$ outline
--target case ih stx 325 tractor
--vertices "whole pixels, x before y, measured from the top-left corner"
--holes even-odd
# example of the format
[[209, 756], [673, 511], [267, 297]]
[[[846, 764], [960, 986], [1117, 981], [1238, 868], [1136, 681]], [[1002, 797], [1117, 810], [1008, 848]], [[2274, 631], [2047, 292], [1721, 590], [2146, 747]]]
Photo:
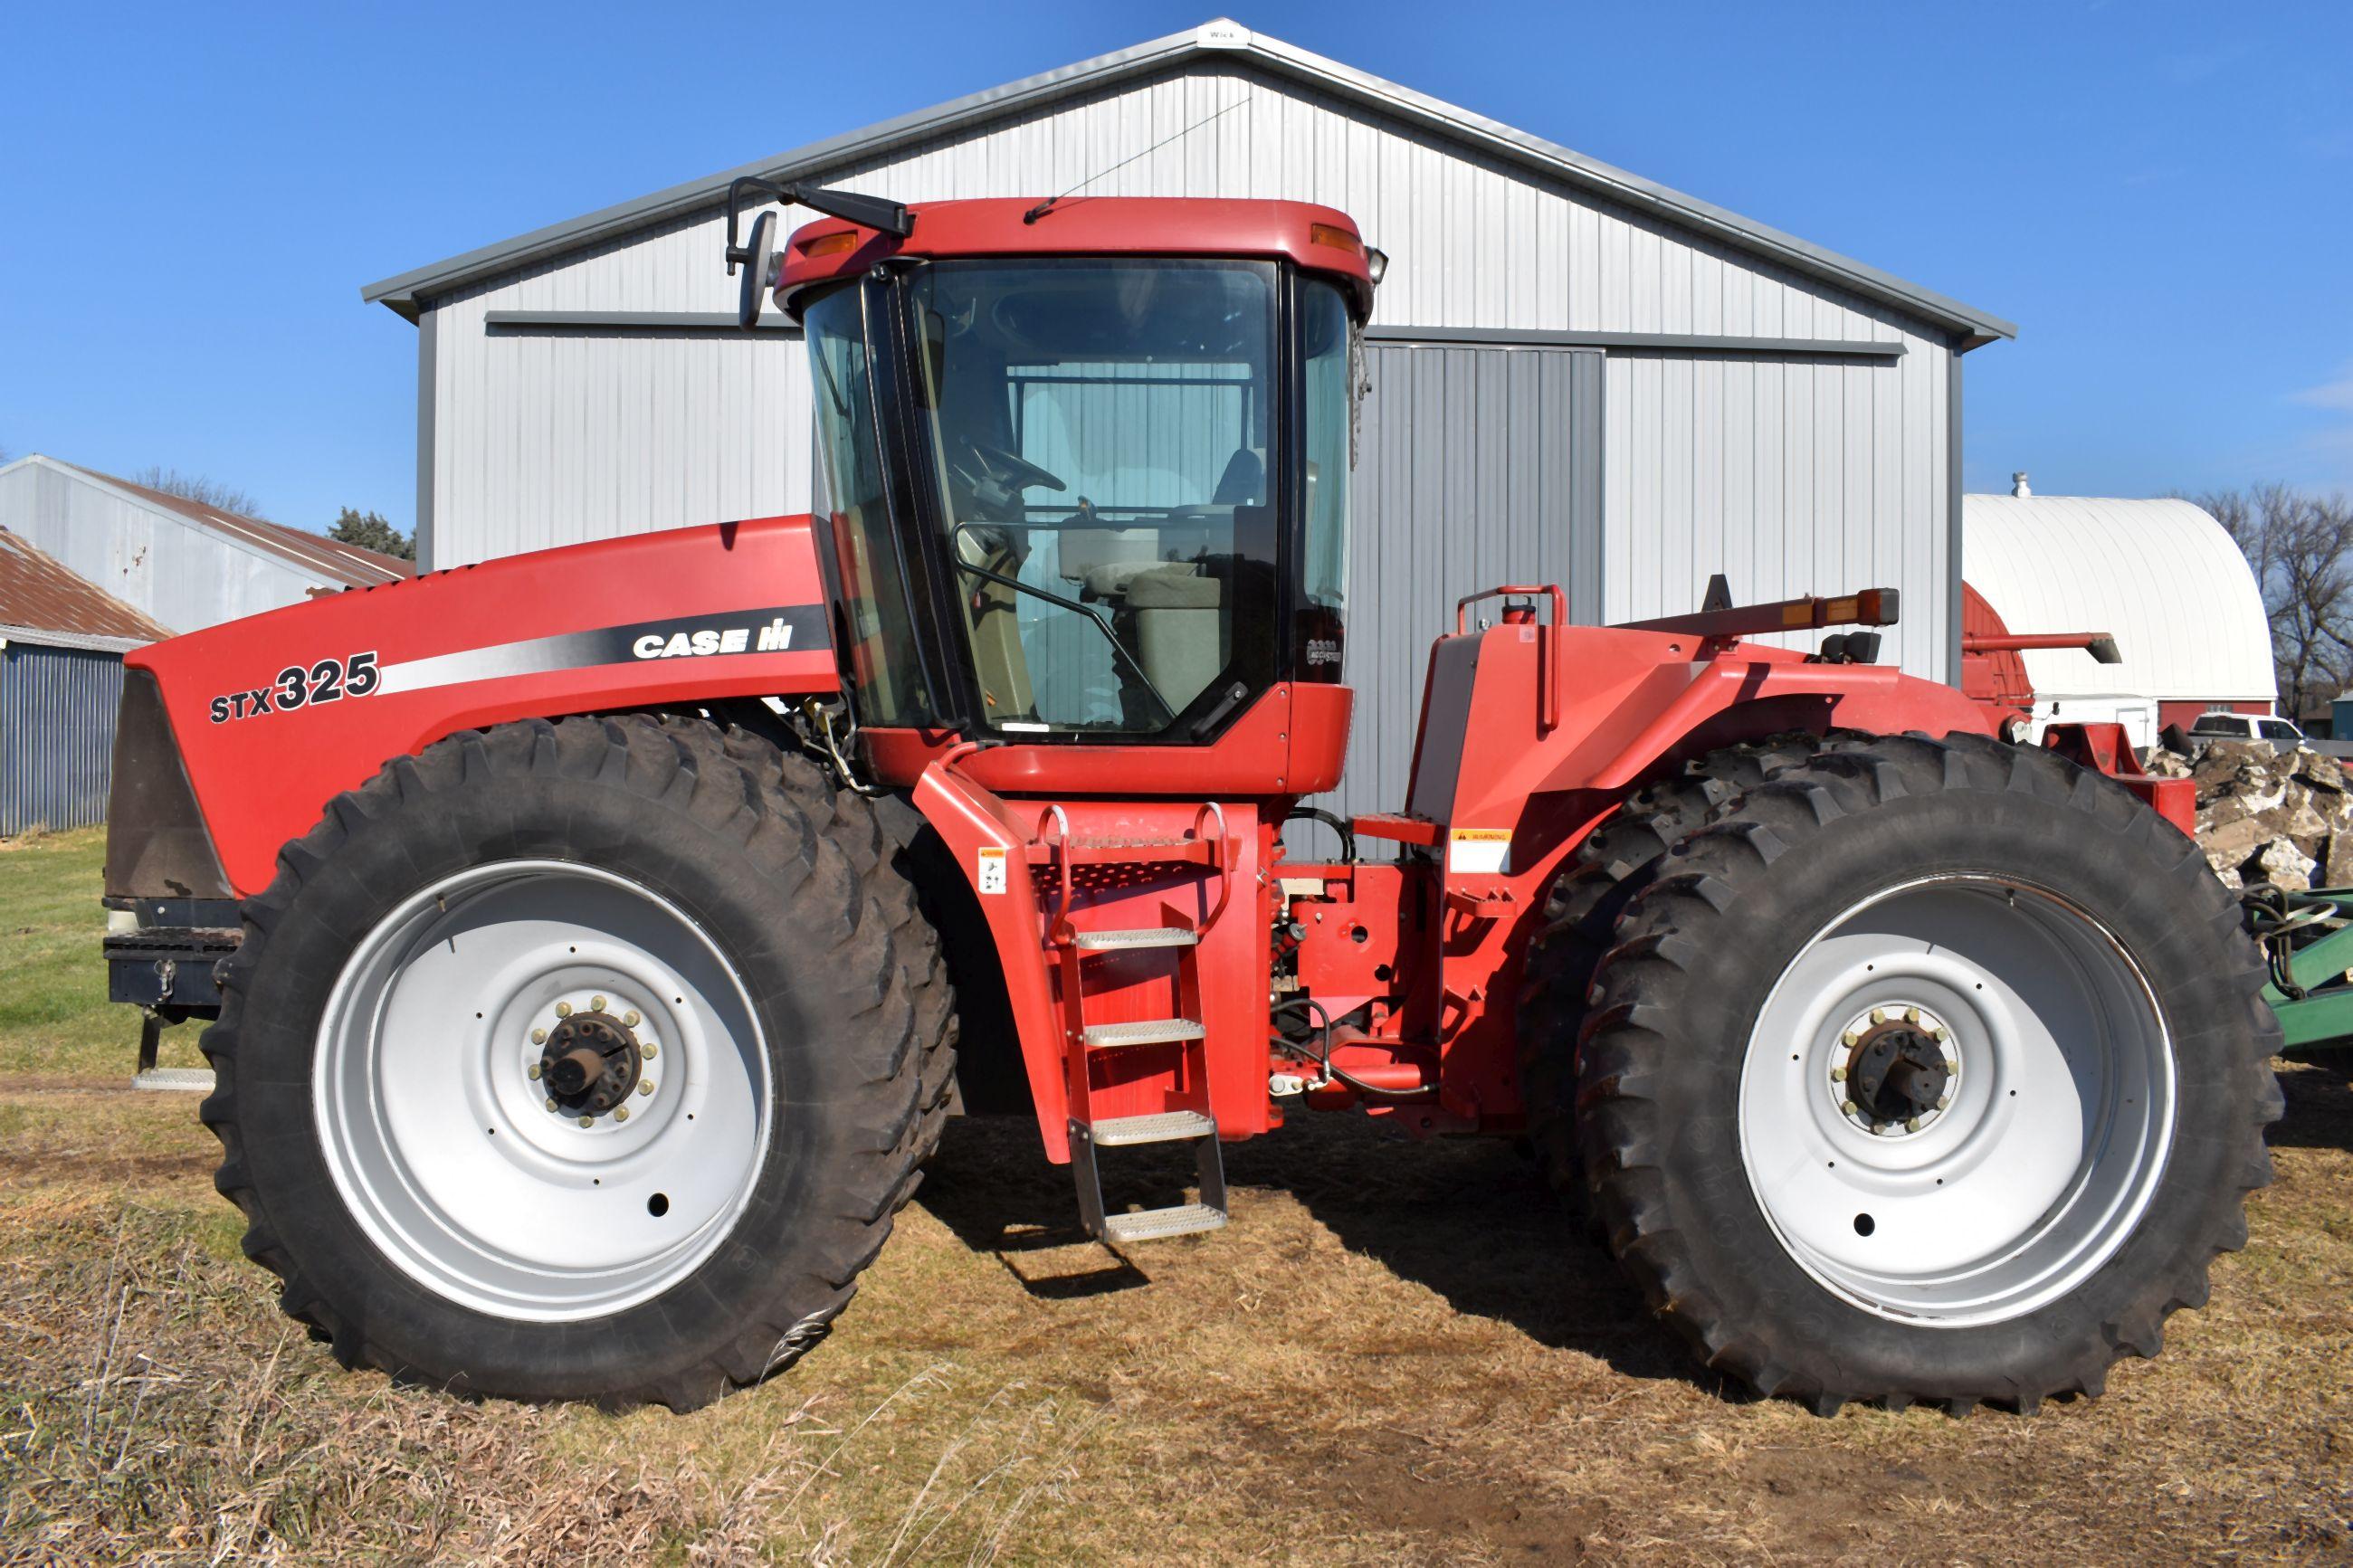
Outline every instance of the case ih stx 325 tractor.
[[[2098, 1388], [2118, 1353], [2155, 1354], [2167, 1314], [2204, 1299], [2210, 1259], [2237, 1244], [2277, 1106], [2260, 963], [2165, 792], [2096, 730], [2052, 750], [2006, 745], [1962, 693], [1874, 665], [1875, 633], [1840, 632], [1815, 656], [1740, 640], [1757, 632], [1892, 620], [1892, 593], [1703, 612], [1634, 626], [1567, 627], [1558, 589], [1498, 588], [1432, 650], [1408, 800], [1344, 824], [1336, 861], [1291, 857], [1280, 835], [1299, 801], [1336, 784], [1351, 712], [1345, 573], [1359, 342], [1380, 263], [1338, 211], [1268, 201], [888, 202], [795, 190], [827, 216], [771, 252], [772, 212], [740, 248], [748, 317], [771, 298], [805, 329], [830, 501], [828, 513], [623, 538], [438, 573], [178, 637], [130, 658], [108, 866], [118, 994], [175, 1013], [208, 1010], [220, 1187], [250, 1218], [245, 1246], [343, 1360], [484, 1394], [693, 1405], [785, 1364], [828, 1331], [915, 1184], [951, 1105], [961, 990], [968, 1047], [1018, 1063], [1049, 1159], [1071, 1165], [1085, 1226], [1115, 1247], [1224, 1223], [1220, 1148], [1310, 1110], [1361, 1108], [1418, 1132], [1525, 1137], [1585, 1200], [1621, 1263], [1709, 1366], [1826, 1410], [1850, 1400], [2009, 1404]], [[1115, 1202], [1141, 1144], [1176, 1142], [1198, 1159], [1194, 1201], [1140, 1210]]]

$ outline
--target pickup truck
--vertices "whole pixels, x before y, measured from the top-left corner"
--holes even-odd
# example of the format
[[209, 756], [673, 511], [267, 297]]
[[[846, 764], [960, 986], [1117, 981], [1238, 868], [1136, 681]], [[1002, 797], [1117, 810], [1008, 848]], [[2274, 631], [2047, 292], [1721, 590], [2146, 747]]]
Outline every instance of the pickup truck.
[[2271, 743], [2276, 752], [2284, 753], [2304, 749], [2339, 758], [2353, 757], [2353, 742], [2307, 738], [2294, 721], [2279, 717], [2218, 711], [2200, 715], [2187, 731], [2192, 742], [2261, 740]]

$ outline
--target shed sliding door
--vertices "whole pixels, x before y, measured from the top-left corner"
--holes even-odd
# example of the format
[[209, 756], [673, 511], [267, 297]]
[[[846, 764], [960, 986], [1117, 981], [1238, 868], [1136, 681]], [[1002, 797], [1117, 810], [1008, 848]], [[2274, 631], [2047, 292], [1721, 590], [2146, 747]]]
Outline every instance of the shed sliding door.
[[[1568, 594], [1572, 620], [1591, 625], [1601, 618], [1603, 353], [1599, 350], [1382, 343], [1367, 347], [1368, 376], [1354, 485], [1345, 678], [1356, 694], [1345, 777], [1340, 788], [1315, 804], [1347, 815], [1403, 808], [1430, 646], [1452, 626], [1458, 598], [1504, 583], [1560, 584]], [[1292, 830], [1295, 850], [1331, 847], [1328, 833], [1310, 839], [1304, 826]]]

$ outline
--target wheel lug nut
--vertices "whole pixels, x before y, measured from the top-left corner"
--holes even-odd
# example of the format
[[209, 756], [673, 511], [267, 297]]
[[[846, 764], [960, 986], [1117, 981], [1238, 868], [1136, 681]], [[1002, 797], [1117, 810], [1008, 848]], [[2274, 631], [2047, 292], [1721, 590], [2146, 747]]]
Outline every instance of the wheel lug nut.
[[640, 1023], [640, 1015], [633, 1010], [625, 1013], [623, 1019], [625, 1026], [634, 1027]]
[[558, 1105], [555, 1100], [551, 1097], [545, 1100], [545, 1109], [551, 1112], [558, 1110]]
[[612, 1113], [617, 1123], [628, 1121], [629, 1114], [628, 1107], [622, 1106], [616, 1109]]
[[646, 1059], [649, 1060], [655, 1058], [659, 1053], [657, 1045], [649, 1040], [643, 1043], [641, 1047], [641, 1056]]
[[1848, 1068], [1843, 1066], [1837, 1066], [1831, 1069], [1830, 1077], [1834, 1081], [1844, 1081], [1848, 1075]]
[[527, 1065], [526, 1073], [529, 1079], [535, 1081], [541, 1078], [543, 1069], [542, 1064], [538, 1062], [533, 1062]]
[[640, 1097], [649, 1096], [654, 1093], [656, 1085], [651, 1079], [645, 1079], [640, 1080], [637, 1091]]
[[591, 997], [590, 1011], [600, 1013], [604, 1011], [606, 1006], [606, 998], [600, 994]]
[[1883, 1008], [1873, 1008], [1869, 1015], [1870, 1022], [1874, 1025], [1883, 1024], [1886, 1019], [1886, 1011]]
[[543, 1027], [531, 1030], [531, 1039], [533, 1044], [543, 1044], [547, 1037], [548, 1031]]
[[573, 1010], [572, 1005], [568, 1001], [556, 1003], [554, 1010], [559, 1018], [569, 1016]]
[[1841, 1100], [1841, 1109], [1842, 1112], [1851, 1116], [1858, 1114], [1859, 1109], [1858, 1104], [1851, 1100]]
[[1905, 1021], [1911, 1024], [1916, 1024], [1920, 1022], [1921, 1016], [1918, 1007], [1910, 1007], [1905, 1010]]
[[1921, 1119], [1916, 1116], [1905, 1119], [1905, 1129], [1908, 1131], [1915, 1131], [1919, 1130], [1921, 1123]]
[[591, 1114], [581, 1114], [577, 1120], [578, 1125], [583, 1128], [589, 1128], [593, 1126], [595, 1119]]
[[1951, 1103], [1951, 1097], [1947, 1095], [1938, 1099], [1936, 1109], [1942, 1110], [1948, 1108]]
[[1860, 1031], [1850, 1027], [1841, 1034], [1841, 1043], [1850, 1047], [1853, 1046], [1858, 1043], [1861, 1037]]

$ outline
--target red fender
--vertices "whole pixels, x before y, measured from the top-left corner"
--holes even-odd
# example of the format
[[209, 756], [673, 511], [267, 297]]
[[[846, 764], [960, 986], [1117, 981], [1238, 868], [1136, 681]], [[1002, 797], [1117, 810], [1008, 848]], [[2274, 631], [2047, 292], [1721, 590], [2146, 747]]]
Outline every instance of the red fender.
[[[725, 699], [828, 692], [839, 689], [809, 519], [795, 516], [664, 531], [509, 557], [389, 585], [338, 594], [168, 640], [127, 656], [126, 666], [153, 673], [201, 815], [233, 892], [248, 897], [269, 883], [280, 847], [311, 829], [332, 796], [365, 782], [385, 762], [459, 731], [522, 719]], [[168, 767], [168, 758], [118, 757], [118, 773]]]

